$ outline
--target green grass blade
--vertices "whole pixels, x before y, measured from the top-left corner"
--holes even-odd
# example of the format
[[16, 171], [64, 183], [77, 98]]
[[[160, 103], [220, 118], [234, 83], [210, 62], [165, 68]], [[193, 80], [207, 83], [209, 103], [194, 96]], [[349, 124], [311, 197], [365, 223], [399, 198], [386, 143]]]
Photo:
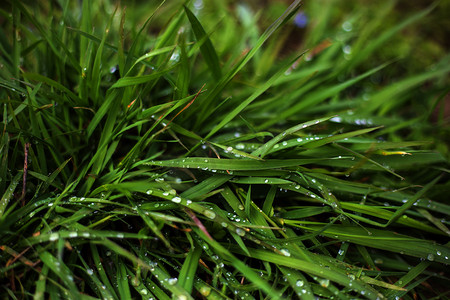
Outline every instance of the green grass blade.
[[212, 43], [200, 22], [197, 18], [187, 6], [183, 6], [184, 9], [192, 28], [195, 35], [197, 41], [202, 41], [200, 46], [200, 50], [215, 80], [219, 80], [222, 76], [221, 72], [221, 68], [217, 54]]

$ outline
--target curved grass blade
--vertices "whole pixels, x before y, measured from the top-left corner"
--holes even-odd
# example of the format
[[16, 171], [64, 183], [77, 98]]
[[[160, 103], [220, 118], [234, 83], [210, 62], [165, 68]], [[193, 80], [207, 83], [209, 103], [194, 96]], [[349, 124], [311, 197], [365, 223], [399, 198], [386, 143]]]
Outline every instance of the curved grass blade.
[[197, 41], [202, 41], [202, 44], [200, 46], [200, 50], [215, 80], [219, 80], [222, 76], [221, 72], [221, 68], [217, 54], [213, 45], [211, 41], [207, 35], [203, 27], [195, 15], [191, 11], [187, 6], [183, 6], [194, 33]]
[[181, 268], [179, 275], [179, 279], [178, 283], [188, 292], [192, 295], [192, 290], [194, 285], [198, 263], [200, 257], [202, 252], [200, 246], [194, 246], [189, 252]]
[[[320, 233], [323, 235], [332, 238], [351, 242], [357, 244], [370, 247], [404, 254], [442, 263], [448, 263], [450, 260], [450, 249], [446, 246], [436, 244], [430, 241], [407, 236], [384, 230], [374, 229], [367, 230], [359, 227], [346, 225], [332, 225]], [[310, 225], [304, 226], [298, 225], [308, 231], [316, 231], [324, 229], [322, 225]]]
[[182, 168], [194, 168], [214, 171], [215, 170], [264, 170], [291, 167], [295, 167], [301, 165], [314, 163], [323, 159], [274, 159], [262, 161], [256, 160], [230, 159], [204, 158], [193, 157], [191, 158], [184, 158], [161, 161], [151, 161], [144, 164], [146, 165], [161, 166], [165, 167]]
[[3, 221], [3, 215], [9, 202], [13, 196], [16, 188], [20, 181], [20, 179], [22, 175], [21, 173], [18, 173], [12, 180], [10, 184], [2, 196], [1, 200], [0, 201], [0, 221]]
[[266, 143], [256, 150], [252, 152], [252, 155], [256, 156], [260, 156], [262, 158], [279, 142], [288, 136], [298, 131], [314, 125], [316, 125], [322, 122], [324, 122], [332, 118], [333, 117], [325, 117], [327, 118], [322, 118], [302, 123], [298, 125], [292, 127], [284, 131]]

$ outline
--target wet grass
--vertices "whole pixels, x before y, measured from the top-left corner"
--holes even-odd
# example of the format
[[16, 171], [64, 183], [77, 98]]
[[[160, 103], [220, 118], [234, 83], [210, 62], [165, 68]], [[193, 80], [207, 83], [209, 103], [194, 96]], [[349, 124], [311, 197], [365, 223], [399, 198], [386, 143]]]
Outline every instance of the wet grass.
[[159, 4], [126, 2], [117, 6], [107, 1], [67, 1], [27, 4], [14, 0], [0, 9], [0, 93], [2, 119], [0, 141], [0, 292], [2, 299], [262, 299], [355, 299], [448, 299], [449, 226], [449, 129], [445, 106], [448, 89], [449, 58], [432, 37], [425, 41], [431, 57], [419, 61], [408, 46], [409, 30], [426, 25], [445, 4], [441, 3], [399, 14], [399, 6], [373, 4], [350, 10], [336, 1], [306, 1], [302, 8], [299, 0], [289, 6], [276, 2], [261, 9], [247, 4], [213, 0], [187, 3], [164, 1]]

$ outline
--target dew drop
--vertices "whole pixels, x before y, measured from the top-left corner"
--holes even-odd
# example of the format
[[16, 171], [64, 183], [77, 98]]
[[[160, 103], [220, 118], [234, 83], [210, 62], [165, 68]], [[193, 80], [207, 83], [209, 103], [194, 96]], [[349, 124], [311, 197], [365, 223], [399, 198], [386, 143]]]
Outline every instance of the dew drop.
[[348, 32], [352, 31], [353, 27], [351, 23], [347, 21], [342, 24], [342, 29], [347, 32]]
[[209, 210], [205, 210], [204, 213], [204, 215], [210, 219], [214, 219], [216, 216], [216, 215], [213, 211]]
[[236, 232], [239, 236], [245, 236], [245, 231], [243, 229], [239, 228], [238, 229], [237, 227]]
[[57, 233], [52, 233], [49, 237], [49, 241], [55, 241], [59, 238], [59, 234]]
[[374, 263], [377, 264], [383, 264], [383, 259], [379, 258], [378, 258], [374, 260]]
[[330, 280], [328, 279], [320, 279], [319, 282], [321, 286], [325, 288], [329, 286]]
[[180, 203], [181, 202], [181, 198], [179, 197], [174, 197], [174, 199], [173, 197], [171, 201], [175, 203]]
[[285, 256], [290, 257], [291, 255], [292, 254], [288, 251], [290, 250], [285, 249], [281, 249], [280, 252]]
[[204, 287], [201, 287], [199, 291], [202, 295], [206, 297], [207, 296], [209, 296], [211, 292], [211, 288], [206, 286], [202, 286]]
[[302, 287], [304, 285], [304, 281], [300, 280], [297, 280], [296, 283], [297, 288], [298, 287]]

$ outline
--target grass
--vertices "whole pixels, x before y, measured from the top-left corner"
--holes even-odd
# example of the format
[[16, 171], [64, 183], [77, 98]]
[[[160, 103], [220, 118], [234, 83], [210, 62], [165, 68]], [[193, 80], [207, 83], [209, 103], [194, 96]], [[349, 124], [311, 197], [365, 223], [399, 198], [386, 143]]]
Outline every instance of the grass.
[[[290, 7], [278, 1], [259, 8], [242, 3], [209, 0], [188, 2], [171, 1], [115, 4], [108, 1], [57, 1], [29, 3], [12, 1], [2, 5], [0, 21], [0, 92], [2, 119], [0, 141], [0, 293], [2, 299], [268, 299], [357, 299], [448, 299], [449, 228], [449, 172], [448, 117], [445, 113], [448, 89], [449, 57], [439, 42], [439, 12], [449, 5], [437, 2], [429, 7], [413, 8], [405, 12], [393, 2], [351, 6], [332, 1], [293, 1]], [[412, 37], [425, 24], [436, 30], [433, 37]], [[417, 40], [428, 56], [422, 61], [408, 43]], [[292, 21], [307, 16], [306, 27]]]

